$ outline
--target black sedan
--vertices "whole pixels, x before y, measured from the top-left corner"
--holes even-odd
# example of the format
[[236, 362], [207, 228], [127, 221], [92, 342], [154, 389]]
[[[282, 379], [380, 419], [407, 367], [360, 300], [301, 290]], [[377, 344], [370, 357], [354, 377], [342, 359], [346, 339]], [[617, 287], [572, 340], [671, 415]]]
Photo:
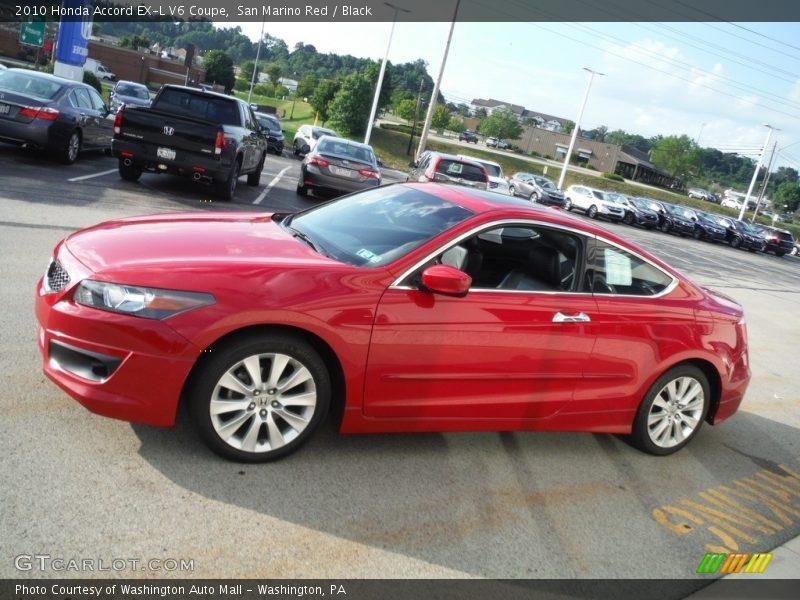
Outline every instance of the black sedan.
[[96, 149], [109, 150], [112, 135], [113, 115], [94, 88], [85, 84], [38, 72], [17, 68], [0, 71], [0, 141], [34, 149], [44, 149], [54, 153], [64, 164], [73, 164], [82, 150]]
[[371, 146], [342, 138], [330, 136], [322, 136], [317, 142], [314, 148], [307, 153], [301, 164], [301, 173], [296, 190], [299, 195], [306, 196], [309, 191], [335, 193], [348, 193], [371, 187], [380, 186], [381, 176], [378, 162]]
[[618, 204], [624, 208], [625, 212], [624, 222], [629, 225], [640, 225], [648, 229], [652, 229], [658, 226], [659, 222], [659, 217], [656, 211], [649, 208], [645, 203], [639, 204], [634, 199], [623, 194], [612, 192], [605, 193], [606, 198]]
[[696, 213], [691, 209], [682, 206], [666, 203], [662, 203], [667, 213], [670, 220], [670, 228], [666, 231], [676, 233], [682, 236], [687, 235], [694, 235], [695, 229], [695, 222], [697, 219]]
[[273, 115], [261, 112], [256, 112], [255, 114], [261, 128], [267, 132], [268, 144], [268, 152], [272, 152], [277, 155], [281, 155], [283, 151], [285, 142], [284, 135], [280, 121]]
[[558, 206], [563, 206], [565, 202], [565, 196], [555, 185], [552, 181], [544, 177], [522, 172], [517, 172], [509, 181], [509, 193], [513, 196], [520, 196], [529, 198], [533, 202]]
[[723, 226], [711, 215], [697, 211], [696, 214], [695, 228], [693, 233], [693, 237], [698, 240], [702, 239], [715, 242], [725, 242], [727, 238], [727, 229]]

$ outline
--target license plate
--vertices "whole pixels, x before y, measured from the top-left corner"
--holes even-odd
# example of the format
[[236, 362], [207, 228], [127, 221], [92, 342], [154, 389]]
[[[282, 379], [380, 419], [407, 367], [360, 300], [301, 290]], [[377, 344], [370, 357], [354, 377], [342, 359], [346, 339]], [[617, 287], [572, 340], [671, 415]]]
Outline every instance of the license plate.
[[10, 110], [10, 106], [9, 105], [0, 103], [0, 115], [2, 115], [9, 114]]
[[157, 150], [157, 156], [160, 158], [170, 160], [174, 160], [176, 156], [176, 151], [169, 148], [159, 147]]
[[351, 178], [355, 176], [355, 171], [349, 169], [337, 167], [338, 166], [330, 166], [330, 171], [334, 174], [340, 176]]

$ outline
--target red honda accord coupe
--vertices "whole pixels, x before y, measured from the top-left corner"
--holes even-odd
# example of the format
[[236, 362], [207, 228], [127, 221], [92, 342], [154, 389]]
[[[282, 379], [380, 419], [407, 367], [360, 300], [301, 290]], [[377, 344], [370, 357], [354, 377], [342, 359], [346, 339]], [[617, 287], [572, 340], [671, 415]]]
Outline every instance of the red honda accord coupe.
[[729, 298], [699, 286], [643, 250], [605, 230], [557, 210], [492, 193], [430, 183], [391, 185], [360, 192], [297, 214], [209, 213], [169, 214], [110, 221], [71, 235], [59, 244], [37, 290], [36, 309], [44, 371], [59, 386], [94, 413], [156, 426], [173, 426], [179, 405], [184, 402], [201, 436], [216, 453], [240, 461], [267, 461], [286, 455], [305, 442], [330, 411], [340, 417], [341, 433], [503, 430], [566, 430], [625, 434], [643, 451], [664, 456], [680, 449], [696, 435], [704, 420], [716, 425], [739, 408], [749, 380], [746, 329], [741, 307]]

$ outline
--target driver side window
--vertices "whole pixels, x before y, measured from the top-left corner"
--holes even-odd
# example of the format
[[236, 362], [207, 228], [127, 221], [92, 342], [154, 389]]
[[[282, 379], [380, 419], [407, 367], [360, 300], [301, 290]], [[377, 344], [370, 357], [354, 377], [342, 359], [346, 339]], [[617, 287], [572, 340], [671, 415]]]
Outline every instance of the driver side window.
[[540, 292], [559, 292], [575, 291], [575, 273], [579, 262], [582, 245], [579, 236], [544, 226], [522, 224], [501, 226], [485, 230], [450, 247], [434, 259], [435, 263], [446, 264], [465, 272], [473, 279], [470, 290], [494, 290]]

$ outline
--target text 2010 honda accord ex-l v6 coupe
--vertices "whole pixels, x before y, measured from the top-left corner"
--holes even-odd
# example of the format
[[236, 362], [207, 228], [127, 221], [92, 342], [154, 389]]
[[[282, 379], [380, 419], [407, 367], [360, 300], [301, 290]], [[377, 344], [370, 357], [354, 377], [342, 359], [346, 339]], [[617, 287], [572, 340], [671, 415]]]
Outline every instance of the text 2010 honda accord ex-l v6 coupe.
[[218, 454], [241, 461], [267, 461], [290, 453], [307, 439], [329, 412], [341, 417], [342, 433], [504, 430], [566, 430], [628, 434], [635, 445], [652, 454], [669, 454], [683, 447], [706, 421], [716, 425], [737, 411], [749, 380], [746, 331], [741, 307], [730, 299], [696, 285], [658, 259], [609, 232], [554, 209], [541, 208], [507, 196], [437, 184], [402, 184], [366, 190], [297, 214], [192, 213], [120, 219], [77, 232], [60, 243], [36, 294], [45, 374], [90, 410], [99, 414], [151, 425], [172, 426], [180, 403], [185, 403], [202, 438]]

